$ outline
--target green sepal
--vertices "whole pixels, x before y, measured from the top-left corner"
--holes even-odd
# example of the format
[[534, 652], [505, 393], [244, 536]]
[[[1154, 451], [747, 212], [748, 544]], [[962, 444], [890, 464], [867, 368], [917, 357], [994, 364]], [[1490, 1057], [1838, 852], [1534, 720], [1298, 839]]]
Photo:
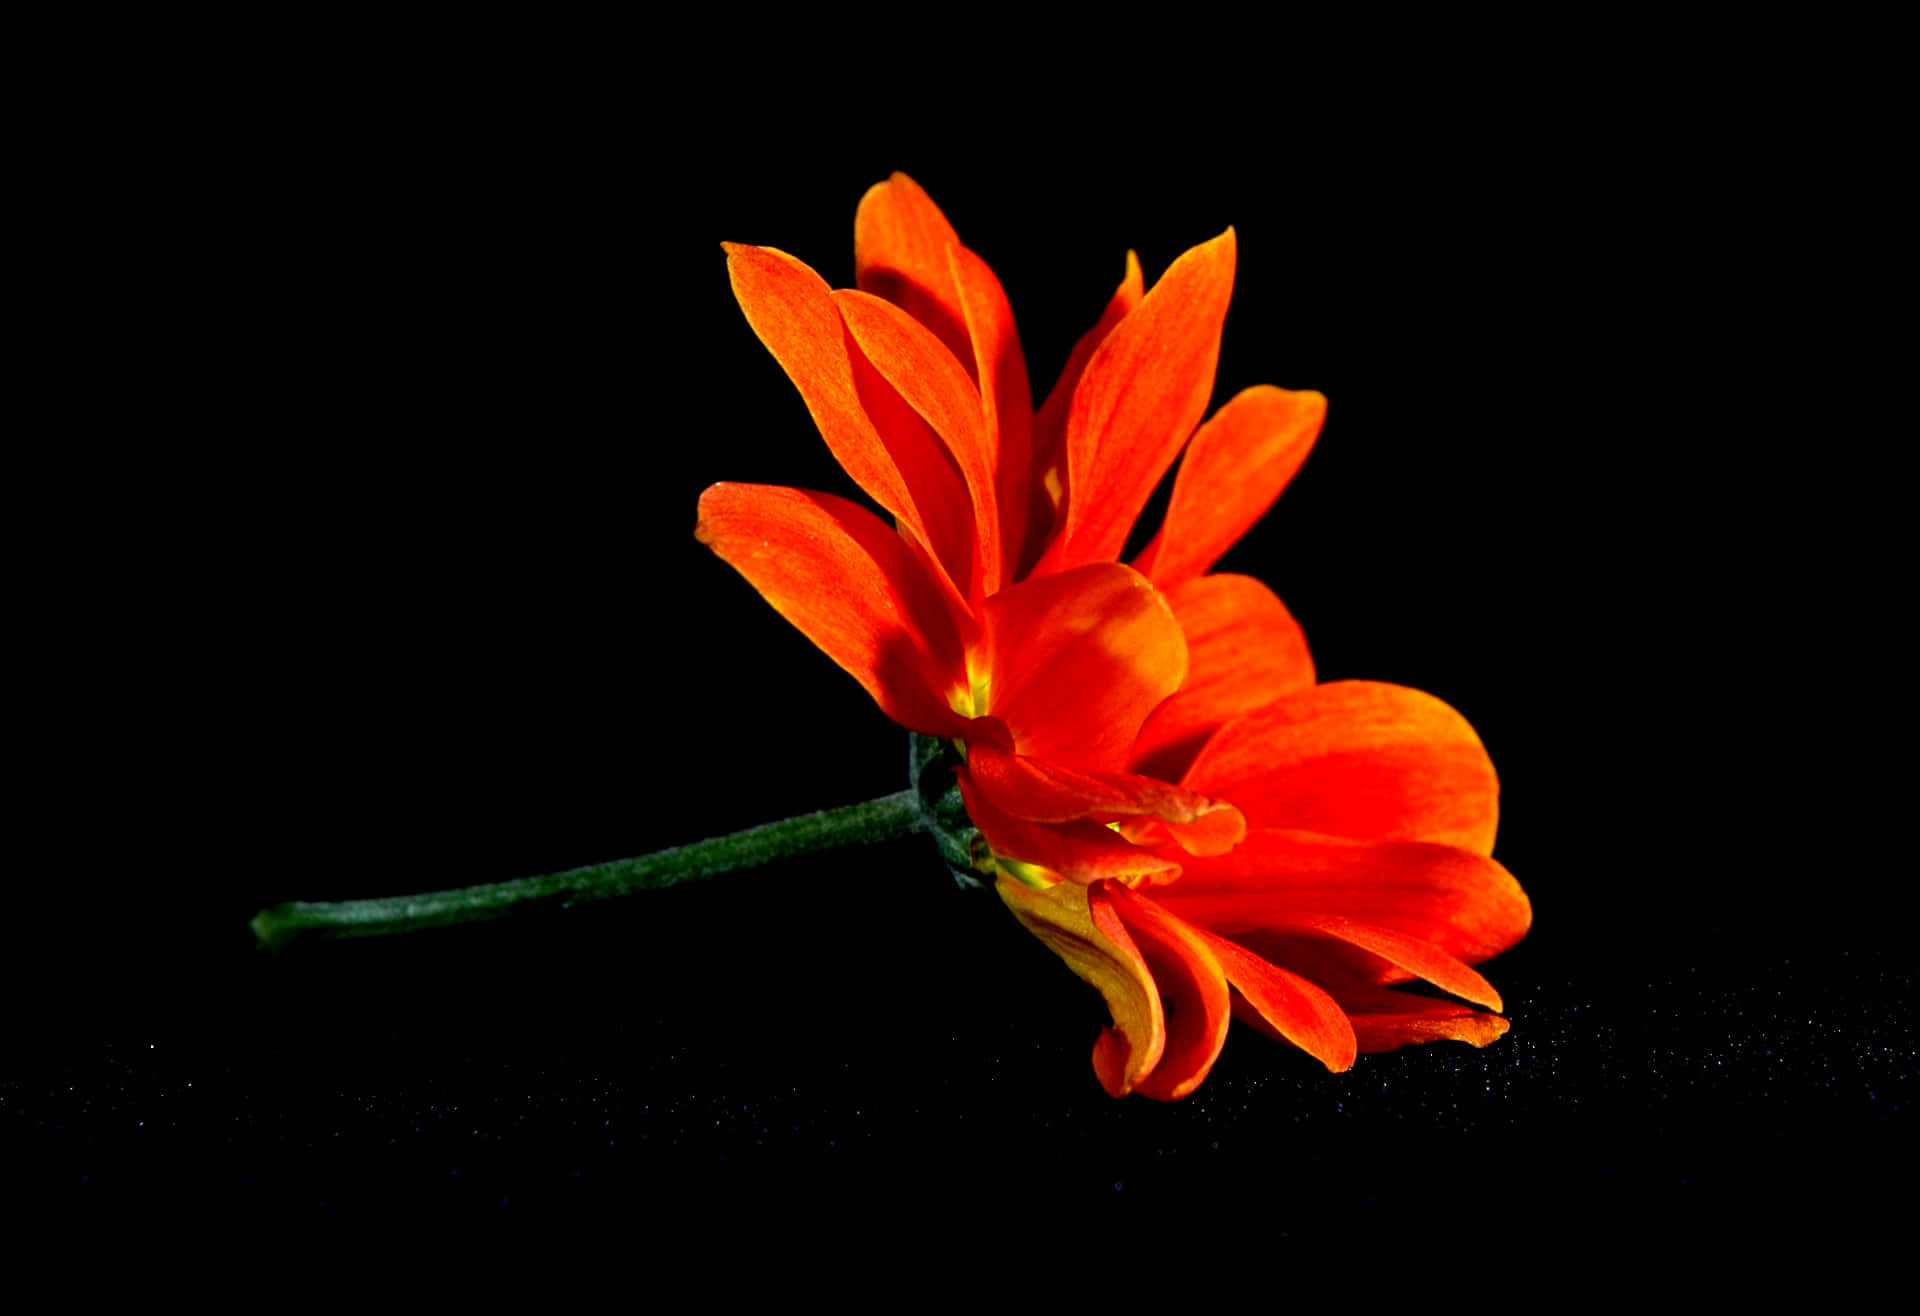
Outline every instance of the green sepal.
[[952, 741], [910, 732], [910, 780], [925, 828], [932, 836], [955, 881], [963, 887], [983, 887], [989, 884], [983, 877], [982, 861], [987, 853], [984, 839], [968, 817], [953, 771], [965, 760]]

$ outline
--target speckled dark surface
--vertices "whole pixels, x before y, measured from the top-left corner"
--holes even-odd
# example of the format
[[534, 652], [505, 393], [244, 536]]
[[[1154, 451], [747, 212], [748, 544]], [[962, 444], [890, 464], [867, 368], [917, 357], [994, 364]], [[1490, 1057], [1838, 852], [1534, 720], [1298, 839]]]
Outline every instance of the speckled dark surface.
[[[1864, 673], [1862, 616], [1811, 556], [1823, 533], [1757, 484], [1753, 453], [1781, 423], [1780, 380], [1832, 379], [1830, 317], [1791, 314], [1833, 256], [1782, 217], [1771, 136], [1715, 137], [1717, 170], [1703, 172], [1669, 119], [1632, 123], [1584, 98], [1462, 101], [1454, 79], [1398, 116], [1346, 85], [1292, 95], [1257, 144], [1123, 115], [1104, 153], [1066, 149], [1041, 125], [1000, 155], [911, 123], [849, 135], [847, 108], [693, 115], [611, 74], [441, 92], [448, 71], [339, 99], [256, 84], [187, 98], [116, 136], [113, 170], [150, 224], [100, 244], [128, 358], [114, 393], [195, 440], [128, 452], [101, 493], [121, 529], [76, 557], [58, 678], [82, 683], [39, 770], [52, 845], [8, 931], [0, 1148], [11, 1193], [56, 1220], [254, 1224], [601, 1221], [660, 1247], [720, 1222], [745, 1235], [1122, 1219], [1263, 1238], [1600, 1239], [1891, 1239], [1911, 1185], [1914, 1067], [1908, 865], [1875, 852], [1888, 788], [1845, 747], [1835, 674]], [[1109, 293], [1130, 245], [1152, 274], [1230, 222], [1242, 249], [1215, 400], [1259, 381], [1328, 392], [1328, 430], [1281, 504], [1221, 565], [1271, 582], [1304, 624], [1324, 679], [1389, 679], [1440, 694], [1474, 722], [1503, 776], [1502, 858], [1535, 900], [1534, 935], [1485, 970], [1509, 1002], [1512, 1033], [1483, 1052], [1446, 1044], [1369, 1057], [1342, 1077], [1240, 1031], [1203, 1089], [1177, 1106], [1106, 1099], [1089, 1070], [1100, 1005], [988, 897], [957, 892], [920, 839], [634, 901], [394, 943], [264, 957], [244, 928], [259, 905], [492, 880], [626, 855], [902, 788], [905, 738], [691, 536], [699, 489], [725, 478], [851, 491], [728, 296], [720, 239], [777, 244], [846, 284], [858, 194], [893, 167], [915, 172], [1003, 277], [1041, 387]]]
[[[1104, 1097], [1086, 1061], [1099, 1005], [983, 897], [946, 890], [929, 863], [923, 893], [893, 902], [908, 920], [944, 919], [911, 961], [860, 923], [817, 926], [802, 898], [748, 899], [749, 928], [735, 926], [745, 886], [672, 894], [658, 915], [596, 909], [570, 927], [486, 928], [413, 946], [337, 947], [304, 963], [232, 960], [174, 997], [163, 988], [52, 1044], [0, 1083], [0, 1122], [14, 1187], [56, 1207], [114, 1218], [187, 1211], [230, 1221], [406, 1220], [652, 1221], [669, 1237], [718, 1211], [746, 1230], [912, 1229], [986, 1213], [1093, 1213], [1125, 1205], [1258, 1238], [1319, 1237], [1454, 1218], [1499, 1238], [1555, 1235], [1577, 1224], [1623, 1238], [1891, 1232], [1882, 1203], [1909, 1191], [1914, 1078], [1910, 970], [1885, 953], [1809, 945], [1787, 957], [1721, 933], [1627, 967], [1564, 957], [1548, 932], [1491, 968], [1508, 999], [1513, 1032], [1489, 1049], [1437, 1045], [1364, 1058], [1350, 1074], [1332, 1077], [1258, 1036], [1237, 1032], [1207, 1085], [1178, 1106]], [[923, 855], [897, 842], [902, 866]]]

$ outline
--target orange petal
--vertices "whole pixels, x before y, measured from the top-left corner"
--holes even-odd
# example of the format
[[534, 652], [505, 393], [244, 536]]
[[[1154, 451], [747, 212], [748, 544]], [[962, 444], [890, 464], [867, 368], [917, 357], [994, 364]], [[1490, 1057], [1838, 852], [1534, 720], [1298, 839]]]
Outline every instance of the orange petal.
[[[1337, 915], [1295, 919], [1293, 926], [1331, 937], [1386, 961], [1391, 965], [1471, 1003], [1497, 1011], [1504, 1007], [1497, 991], [1477, 971], [1425, 940]], [[1382, 979], [1395, 975], [1365, 975]]]
[[1245, 833], [1244, 818], [1230, 805], [1203, 797], [1178, 786], [1145, 777], [1112, 773], [1084, 773], [1012, 753], [998, 745], [976, 738], [968, 745], [968, 774], [986, 800], [1015, 817], [1034, 822], [1057, 823], [1088, 817], [1103, 820], [1143, 817], [1156, 818], [1191, 855], [1216, 855], [1231, 850]]
[[1188, 675], [1179, 692], [1158, 707], [1145, 724], [1132, 752], [1131, 771], [1178, 781], [1210, 735], [1228, 721], [1285, 694], [1314, 685], [1314, 668], [1302, 629], [1271, 589], [1250, 577], [1222, 574], [1190, 580], [1163, 592], [1186, 637], [1189, 656]]
[[1223, 1047], [1231, 1016], [1230, 998], [1223, 968], [1204, 938], [1149, 899], [1118, 884], [1102, 884], [1144, 958], [1162, 997], [1167, 1040], [1160, 1062], [1136, 1087], [1142, 1094], [1160, 1100], [1177, 1100], [1195, 1089], [1211, 1069]]
[[956, 231], [924, 190], [906, 174], [896, 172], [887, 180], [872, 186], [860, 201], [855, 220], [855, 266], [857, 287], [899, 306], [939, 338], [972, 375], [974, 359], [962, 301], [949, 266], [949, 252], [960, 245]]
[[[939, 438], [964, 482], [972, 515], [963, 533], [970, 538], [979, 557], [971, 572], [973, 601], [977, 601], [1001, 580], [999, 520], [993, 463], [978, 393], [958, 361], [927, 329], [895, 306], [863, 291], [843, 290], [831, 294], [847, 328], [863, 356]], [[956, 506], [940, 509], [949, 514], [961, 510]]]
[[1168, 1040], [1160, 995], [1146, 961], [1113, 908], [1105, 883], [1088, 886], [1064, 882], [1043, 891], [1029, 888], [1005, 875], [996, 881], [996, 890], [1015, 916], [1080, 978], [1102, 993], [1111, 1014], [1114, 1026], [1103, 1030], [1092, 1052], [1096, 1074], [1109, 1094], [1118, 1098], [1135, 1089], [1159, 1065]]
[[1409, 842], [1371, 844], [1301, 833], [1251, 830], [1230, 854], [1186, 861], [1180, 882], [1165, 891], [1165, 903], [1189, 921], [1225, 936], [1330, 918], [1352, 919], [1428, 943], [1457, 960], [1475, 964], [1515, 945], [1531, 927], [1531, 906], [1516, 880], [1496, 860], [1459, 847]]
[[1076, 387], [1069, 415], [1065, 447], [1069, 472], [1065, 527], [1040, 562], [1038, 570], [1059, 570], [1084, 563], [1116, 559], [1148, 497], [1200, 420], [1211, 397], [1223, 323], [1234, 276], [1235, 236], [1232, 229], [1182, 255], [1095, 351]]
[[1176, 619], [1164, 600], [1141, 575], [1118, 563], [1099, 563], [1060, 575], [1023, 582], [987, 600], [982, 613], [983, 651], [972, 655], [975, 682], [985, 673], [985, 707], [975, 709], [1001, 719], [1013, 733], [1019, 753], [1074, 768], [1120, 769], [1144, 719], [1184, 680], [1187, 667], [1186, 643]]
[[957, 776], [968, 816], [986, 839], [996, 856], [1031, 863], [1081, 883], [1107, 878], [1132, 878], [1167, 881], [1180, 873], [1180, 864], [1147, 849], [1134, 846], [1105, 825], [1085, 818], [1059, 823], [1035, 823], [1013, 817], [989, 803], [964, 768]]
[[958, 735], [966, 726], [947, 701], [966, 686], [958, 625], [923, 562], [901, 536], [860, 505], [828, 494], [777, 487], [722, 483], [710, 487], [700, 498], [696, 537], [746, 577], [770, 604], [867, 689], [887, 715], [908, 728], [932, 735]]
[[1370, 1053], [1394, 1049], [1406, 1045], [1442, 1040], [1460, 1040], [1476, 1047], [1486, 1046], [1509, 1031], [1509, 1021], [1496, 1015], [1482, 1013], [1458, 1004], [1379, 988], [1339, 988], [1334, 994], [1352, 1022], [1360, 1052]]
[[1077, 341], [1061, 374], [1033, 423], [1033, 488], [1029, 506], [1029, 531], [1022, 556], [1017, 559], [1021, 576], [1027, 574], [1056, 527], [1056, 514], [1065, 497], [1068, 479], [1065, 436], [1073, 396], [1088, 361], [1112, 331], [1139, 303], [1145, 293], [1142, 272], [1136, 252], [1127, 252], [1124, 275], [1095, 326]]
[[1002, 579], [987, 581], [986, 593], [998, 592], [1014, 579], [1013, 568], [1021, 558], [1032, 496], [1032, 405], [1029, 379], [1010, 304], [995, 274], [978, 255], [964, 248], [954, 248], [950, 255], [951, 269], [973, 348], [972, 367], [977, 380], [995, 476], [1001, 528]]
[[1357, 1051], [1353, 1027], [1335, 999], [1315, 984], [1201, 928], [1192, 929], [1206, 943], [1220, 963], [1230, 985], [1236, 990], [1235, 1014], [1265, 1032], [1303, 1049], [1335, 1073], [1351, 1069]]
[[966, 487], [943, 444], [848, 341], [848, 333], [827, 284], [806, 264], [776, 249], [724, 243], [734, 292], [752, 328], [795, 385], [828, 446], [848, 475], [931, 552], [961, 594], [966, 594], [974, 551]]
[[1314, 391], [1293, 392], [1265, 385], [1252, 387], [1235, 396], [1193, 435], [1177, 473], [1163, 527], [1133, 565], [1164, 588], [1202, 575], [1270, 509], [1307, 456], [1325, 421], [1326, 397]]
[[1346, 680], [1293, 693], [1224, 725], [1212, 736], [1182, 779], [1192, 789], [1236, 802], [1253, 827], [1308, 831], [1363, 840], [1428, 840], [1491, 854], [1497, 822], [1498, 779], [1479, 739], [1462, 715], [1429, 694], [1384, 683]]

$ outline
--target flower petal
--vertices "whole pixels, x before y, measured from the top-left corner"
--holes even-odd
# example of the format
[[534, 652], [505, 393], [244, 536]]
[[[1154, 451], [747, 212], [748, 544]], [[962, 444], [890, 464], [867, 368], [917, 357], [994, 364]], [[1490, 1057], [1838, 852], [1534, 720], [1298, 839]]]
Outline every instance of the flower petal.
[[1039, 570], [1061, 570], [1084, 563], [1116, 559], [1150, 494], [1204, 414], [1212, 392], [1223, 323], [1234, 279], [1235, 233], [1230, 230], [1184, 253], [1094, 352], [1073, 394], [1065, 445], [1069, 473], [1065, 525], [1039, 564]]
[[1179, 466], [1162, 529], [1133, 564], [1163, 588], [1201, 576], [1269, 510], [1303, 463], [1324, 423], [1328, 403], [1322, 394], [1309, 391], [1295, 392], [1264, 385], [1246, 389], [1227, 403], [1193, 435]]
[[[969, 573], [972, 584], [971, 600], [976, 602], [1001, 581], [1000, 526], [993, 462], [979, 396], [959, 362], [928, 330], [897, 307], [868, 293], [844, 289], [831, 295], [861, 354], [939, 438], [964, 482], [972, 515], [962, 534], [971, 539], [978, 556]], [[957, 505], [940, 509], [949, 516], [960, 511]]]
[[1108, 1093], [1118, 1098], [1135, 1089], [1160, 1063], [1167, 1039], [1162, 1000], [1147, 963], [1113, 908], [1106, 883], [1085, 886], [1065, 881], [1043, 891], [1029, 888], [1004, 875], [996, 881], [996, 890], [1019, 921], [1105, 998], [1114, 1026], [1103, 1030], [1093, 1050], [1095, 1072]]
[[948, 701], [965, 688], [963, 649], [958, 625], [924, 562], [903, 537], [857, 503], [828, 494], [779, 487], [723, 483], [710, 487], [700, 498], [696, 537], [739, 571], [769, 603], [866, 688], [887, 715], [908, 728], [930, 735], [959, 735], [966, 725]]
[[1224, 1044], [1231, 1016], [1230, 996], [1221, 964], [1203, 937], [1147, 898], [1119, 884], [1102, 884], [1150, 969], [1162, 1000], [1167, 1038], [1160, 1062], [1136, 1086], [1142, 1094], [1163, 1101], [1180, 1099], [1194, 1090], [1210, 1071]]
[[1356, 1054], [1355, 1030], [1336, 1000], [1320, 987], [1300, 976], [1263, 959], [1231, 941], [1189, 924], [1214, 953], [1236, 995], [1234, 1014], [1272, 1036], [1301, 1048], [1336, 1074], [1352, 1068]]
[[1353, 919], [1428, 943], [1457, 960], [1477, 964], [1515, 945], [1531, 927], [1531, 906], [1517, 882], [1498, 861], [1462, 848], [1417, 842], [1369, 844], [1313, 834], [1252, 829], [1230, 854], [1186, 860], [1180, 881], [1165, 892], [1165, 903], [1190, 922], [1232, 939], [1244, 932], [1334, 918]]
[[1497, 822], [1498, 781], [1486, 752], [1467, 720], [1440, 700], [1418, 691], [1379, 682], [1349, 681], [1320, 685], [1284, 697], [1224, 725], [1210, 739], [1181, 780], [1192, 789], [1236, 802], [1254, 827], [1308, 831], [1363, 840], [1425, 840], [1461, 846], [1481, 854], [1491, 854]]
[[999, 282], [984, 260], [968, 249], [957, 247], [950, 254], [951, 269], [973, 349], [972, 368], [977, 381], [995, 477], [1000, 520], [1003, 577], [987, 581], [986, 592], [993, 593], [1011, 583], [1022, 553], [1032, 497], [1032, 407], [1030, 383], [1010, 304]]
[[1360, 1052], [1370, 1053], [1439, 1040], [1459, 1040], [1483, 1048], [1509, 1031], [1509, 1020], [1445, 1001], [1377, 988], [1340, 988], [1334, 994], [1352, 1022]]
[[[1348, 918], [1336, 916], [1297, 917], [1290, 925], [1292, 929], [1303, 929], [1335, 939], [1387, 962], [1397, 969], [1425, 981], [1471, 1003], [1497, 1011], [1503, 1008], [1499, 994], [1481, 974], [1426, 940]], [[1366, 973], [1374, 981], [1398, 980], [1398, 974]]]
[[1107, 820], [1141, 817], [1156, 818], [1182, 847], [1194, 855], [1217, 855], [1231, 850], [1245, 833], [1244, 818], [1231, 805], [1203, 797], [1181, 787], [1146, 777], [1112, 773], [1084, 773], [1016, 754], [977, 738], [968, 745], [967, 774], [989, 802], [1017, 818], [1034, 822], [1061, 823], [1080, 818]]
[[1185, 635], [1189, 654], [1188, 674], [1180, 690], [1157, 708], [1144, 725], [1132, 752], [1131, 771], [1178, 781], [1211, 734], [1228, 721], [1286, 694], [1311, 687], [1316, 676], [1303, 631], [1278, 597], [1263, 583], [1246, 576], [1220, 574], [1189, 580], [1163, 592]]
[[1180, 874], [1180, 864], [1151, 850], [1132, 845], [1105, 825], [1085, 818], [1059, 823], [1035, 823], [1013, 817], [991, 804], [975, 785], [969, 772], [962, 768], [957, 777], [968, 815], [997, 857], [1033, 864], [1080, 883], [1107, 878], [1133, 878], [1166, 881]]
[[1027, 575], [1057, 527], [1057, 513], [1065, 498], [1068, 478], [1065, 437], [1073, 396], [1088, 361], [1116, 326], [1138, 305], [1144, 294], [1142, 270], [1136, 253], [1128, 250], [1123, 278], [1094, 327], [1077, 341], [1059, 377], [1033, 423], [1032, 495], [1029, 504], [1029, 531], [1022, 556], [1016, 559], [1021, 577]]
[[941, 210], [912, 178], [898, 172], [869, 189], [860, 202], [855, 219], [855, 266], [857, 287], [899, 306], [939, 338], [972, 375], [973, 354], [962, 302], [949, 266], [949, 251], [961, 245], [956, 232]]
[[963, 479], [941, 441], [848, 340], [848, 333], [827, 284], [807, 265], [777, 249], [725, 243], [733, 289], [751, 327], [795, 385], [834, 456], [851, 478], [932, 553], [962, 595], [967, 591], [974, 553], [971, 525], [963, 513], [970, 503]]
[[1018, 752], [1070, 767], [1092, 770], [1120, 768], [1142, 723], [1155, 707], [1180, 687], [1187, 670], [1186, 641], [1168, 604], [1141, 575], [1120, 564], [1100, 562], [1064, 574], [1023, 582], [987, 600], [982, 611], [983, 651], [972, 655], [973, 680], [984, 685], [985, 705], [975, 709], [1002, 719], [1013, 733]]

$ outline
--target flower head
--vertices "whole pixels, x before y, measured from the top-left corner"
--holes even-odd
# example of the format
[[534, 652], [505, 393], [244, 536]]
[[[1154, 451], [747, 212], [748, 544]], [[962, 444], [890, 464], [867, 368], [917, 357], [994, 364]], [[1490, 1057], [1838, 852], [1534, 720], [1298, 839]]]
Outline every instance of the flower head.
[[[715, 485], [701, 497], [698, 535], [908, 729], [961, 746], [957, 788], [985, 846], [979, 861], [1016, 917], [1106, 997], [1115, 1022], [1094, 1048], [1095, 1071], [1109, 1091], [1179, 1098], [1205, 1078], [1235, 1014], [1341, 1071], [1362, 1051], [1445, 1037], [1484, 1044], [1505, 1031], [1499, 996], [1470, 965], [1514, 944], [1531, 921], [1521, 889], [1492, 857], [1498, 783], [1480, 741], [1458, 713], [1421, 692], [1366, 681], [1318, 684], [1300, 626], [1264, 584], [1209, 568], [1276, 500], [1317, 438], [1327, 405], [1319, 393], [1247, 388], [1203, 423], [1234, 273], [1232, 229], [1180, 256], [1148, 291], [1137, 258], [1037, 413], [1005, 292], [916, 183], [899, 174], [869, 190], [856, 216], [856, 289], [833, 290], [802, 262], [771, 248], [727, 246], [733, 288], [754, 329], [792, 379], [839, 464], [894, 522], [836, 495], [739, 483]], [[1130, 565], [1118, 561], [1136, 519], [1176, 456], [1181, 459], [1163, 527]], [[1468, 1005], [1392, 990], [1415, 977]]]

